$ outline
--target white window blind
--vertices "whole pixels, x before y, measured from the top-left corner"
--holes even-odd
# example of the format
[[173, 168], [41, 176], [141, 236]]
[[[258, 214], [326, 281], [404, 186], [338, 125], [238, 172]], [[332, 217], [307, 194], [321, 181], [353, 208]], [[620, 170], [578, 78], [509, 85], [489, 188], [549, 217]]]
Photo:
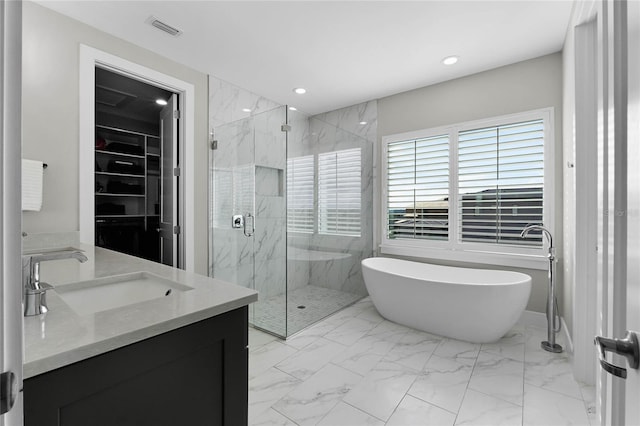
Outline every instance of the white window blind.
[[318, 233], [323, 234], [357, 236], [361, 236], [361, 196], [362, 192], [361, 183], [361, 148], [343, 150], [318, 154]]
[[445, 134], [426, 138], [394, 142], [387, 145], [387, 220], [387, 235], [389, 239], [407, 238], [411, 239], [448, 240], [449, 186], [449, 136]]
[[289, 232], [313, 233], [315, 228], [314, 217], [314, 186], [315, 178], [314, 155], [291, 158], [287, 159], [287, 228]]
[[542, 246], [541, 234], [532, 234], [526, 239], [520, 238], [520, 233], [527, 224], [543, 222], [544, 148], [544, 124], [542, 119], [512, 124], [483, 128], [460, 132], [458, 136], [458, 203], [460, 238], [461, 242], [472, 242], [536, 246]]

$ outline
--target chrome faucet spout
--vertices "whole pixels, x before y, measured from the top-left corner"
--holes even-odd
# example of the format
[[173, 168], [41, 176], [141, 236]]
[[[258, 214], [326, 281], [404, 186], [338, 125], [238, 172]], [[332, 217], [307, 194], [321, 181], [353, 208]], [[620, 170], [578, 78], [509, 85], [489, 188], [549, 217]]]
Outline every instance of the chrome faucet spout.
[[40, 262], [47, 261], [69, 259], [75, 259], [82, 263], [86, 262], [89, 258], [80, 251], [76, 250], [60, 250], [48, 252], [28, 255], [24, 255], [22, 259], [22, 280], [24, 295], [24, 315], [27, 316], [39, 315], [48, 311], [46, 303], [46, 291], [54, 287], [40, 280]]
[[529, 232], [534, 231], [541, 231], [545, 236], [549, 244], [550, 254], [553, 248], [554, 250], [553, 240], [552, 236], [549, 230], [543, 226], [539, 224], [533, 224], [531, 225], [527, 225], [522, 231], [520, 235], [521, 238], [525, 238]]

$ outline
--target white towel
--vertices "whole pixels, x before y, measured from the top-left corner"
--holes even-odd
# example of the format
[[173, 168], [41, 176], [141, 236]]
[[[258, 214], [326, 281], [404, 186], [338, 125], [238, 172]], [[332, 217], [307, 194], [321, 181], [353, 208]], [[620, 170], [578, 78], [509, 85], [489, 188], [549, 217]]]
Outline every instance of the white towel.
[[40, 211], [42, 206], [43, 184], [43, 162], [32, 160], [22, 159], [22, 211]]

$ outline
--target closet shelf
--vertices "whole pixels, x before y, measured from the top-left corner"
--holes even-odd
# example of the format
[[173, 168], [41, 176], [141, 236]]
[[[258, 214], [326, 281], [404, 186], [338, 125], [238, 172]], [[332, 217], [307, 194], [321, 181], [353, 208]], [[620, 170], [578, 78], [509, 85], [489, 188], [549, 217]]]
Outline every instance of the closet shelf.
[[141, 174], [131, 174], [112, 172], [106, 172], [96, 171], [95, 174], [98, 175], [111, 176], [124, 177], [141, 178], [145, 178], [145, 175]]
[[115, 214], [111, 215], [107, 214], [97, 214], [94, 216], [98, 219], [99, 218], [144, 218], [145, 216], [146, 215], [142, 215], [122, 214]]
[[123, 194], [115, 193], [96, 192], [95, 195], [104, 196], [123, 197], [138, 197], [142, 198], [145, 197], [145, 194], [127, 194], [121, 193]]
[[100, 150], [96, 149], [95, 151], [97, 155], [98, 154], [112, 155], [126, 157], [144, 159], [146, 155], [142, 155], [123, 153], [114, 151]]

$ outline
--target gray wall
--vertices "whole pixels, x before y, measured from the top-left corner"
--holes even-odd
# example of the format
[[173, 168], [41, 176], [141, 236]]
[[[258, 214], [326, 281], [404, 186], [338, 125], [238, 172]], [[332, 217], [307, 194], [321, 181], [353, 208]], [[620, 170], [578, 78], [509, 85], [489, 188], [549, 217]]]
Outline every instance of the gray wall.
[[[383, 136], [468, 121], [548, 107], [555, 107], [555, 225], [554, 236], [559, 258], [558, 270], [562, 271], [562, 175], [562, 57], [561, 52], [465, 77], [383, 98], [378, 101], [378, 144]], [[533, 276], [533, 287], [527, 310], [544, 312], [547, 289], [547, 271], [539, 270], [504, 268], [523, 272]], [[460, 263], [434, 261], [434, 263], [487, 268], [496, 268], [491, 265], [469, 265]], [[563, 317], [570, 320], [571, 312], [562, 312]], [[562, 297], [563, 291], [560, 281], [558, 293]], [[378, 222], [376, 231], [379, 239], [380, 227]], [[565, 306], [559, 299], [560, 306]]]
[[[42, 160], [50, 165], [45, 173], [43, 206], [41, 212], [23, 212], [23, 230], [29, 233], [45, 233], [79, 231], [78, 173], [79, 127], [79, 45], [82, 43], [185, 81], [195, 85], [195, 140], [187, 143], [195, 143], [195, 211], [187, 214], [194, 219], [195, 230], [207, 230], [207, 134], [208, 83], [207, 75], [192, 69], [31, 2], [23, 2], [23, 158]], [[207, 232], [196, 232], [195, 240], [186, 243], [194, 245], [195, 261], [195, 272], [207, 274]]]

